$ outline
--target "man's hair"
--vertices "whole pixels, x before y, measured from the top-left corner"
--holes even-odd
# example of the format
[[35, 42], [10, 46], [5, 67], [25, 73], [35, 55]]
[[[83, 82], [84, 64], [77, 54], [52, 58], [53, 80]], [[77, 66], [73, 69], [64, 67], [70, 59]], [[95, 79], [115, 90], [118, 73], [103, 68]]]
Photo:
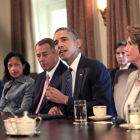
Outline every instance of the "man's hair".
[[140, 25], [136, 25], [132, 26], [127, 26], [127, 33], [129, 37], [130, 37], [133, 44], [138, 44], [139, 51], [140, 53]]
[[44, 44], [47, 43], [49, 44], [52, 52], [53, 54], [55, 51], [55, 46], [53, 40], [50, 38], [45, 38], [41, 40], [35, 45], [35, 49], [38, 44], [39, 46]]
[[116, 54], [117, 47], [118, 48], [121, 46], [126, 46], [127, 44], [127, 42], [123, 41], [120, 42], [116, 45], [114, 50]]
[[73, 39], [76, 40], [79, 38], [79, 37], [76, 31], [70, 28], [64, 27], [60, 27], [62, 28], [58, 28], [55, 32], [55, 33], [61, 30], [66, 30], [72, 34], [73, 35]]
[[9, 72], [8, 67], [8, 63], [10, 58], [14, 57], [19, 58], [19, 60], [22, 64], [23, 66], [25, 63], [25, 67], [23, 71], [23, 75], [29, 75], [30, 73], [30, 64], [27, 62], [22, 54], [17, 52], [10, 52], [10, 54], [9, 52], [5, 58], [4, 57], [4, 61], [3, 64], [4, 62], [5, 71], [6, 72], [4, 72], [6, 77], [8, 80], [12, 79], [12, 78]]

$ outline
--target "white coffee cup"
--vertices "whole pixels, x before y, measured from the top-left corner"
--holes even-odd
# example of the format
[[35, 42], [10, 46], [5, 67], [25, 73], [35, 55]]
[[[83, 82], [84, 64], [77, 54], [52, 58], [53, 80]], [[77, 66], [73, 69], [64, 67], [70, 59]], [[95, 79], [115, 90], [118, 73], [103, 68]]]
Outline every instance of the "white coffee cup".
[[93, 108], [93, 112], [96, 118], [97, 117], [98, 118], [105, 117], [106, 115], [107, 110], [107, 106], [94, 106]]
[[16, 124], [15, 119], [16, 118], [9, 118], [5, 120], [3, 120], [4, 122], [5, 128], [6, 130], [10, 135], [17, 134]]

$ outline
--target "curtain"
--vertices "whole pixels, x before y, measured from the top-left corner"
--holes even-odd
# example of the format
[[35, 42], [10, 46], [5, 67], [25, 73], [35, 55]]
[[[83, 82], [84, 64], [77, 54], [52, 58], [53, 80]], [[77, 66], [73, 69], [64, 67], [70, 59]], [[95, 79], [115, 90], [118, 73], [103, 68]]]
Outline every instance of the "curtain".
[[34, 29], [34, 24], [33, 20], [31, 4], [31, 0], [11, 0], [11, 27], [12, 45], [12, 51], [16, 51], [21, 53], [25, 56], [26, 60], [30, 63], [31, 68], [31, 72], [36, 72], [37, 70], [37, 63], [35, 53], [35, 42], [36, 44]]
[[114, 51], [115, 45], [121, 41], [127, 41], [127, 36], [126, 27], [129, 25], [139, 24], [140, 23], [139, 14], [140, 16], [139, 4], [139, 0], [107, 0], [106, 18], [107, 28], [107, 68], [116, 68], [117, 66], [117, 62], [115, 57], [115, 53]]
[[92, 4], [92, 0], [66, 0], [67, 14], [68, 23], [68, 27], [73, 29], [78, 33], [79, 37], [82, 41], [81, 52], [86, 56], [92, 58], [96, 58], [95, 53], [94, 37], [93, 26], [93, 17]]

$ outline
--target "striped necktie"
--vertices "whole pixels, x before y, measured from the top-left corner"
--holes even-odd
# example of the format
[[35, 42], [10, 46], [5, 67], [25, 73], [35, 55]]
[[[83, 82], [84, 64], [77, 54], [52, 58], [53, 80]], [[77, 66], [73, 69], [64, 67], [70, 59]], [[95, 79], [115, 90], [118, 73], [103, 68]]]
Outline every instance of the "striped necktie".
[[71, 73], [73, 69], [70, 67], [69, 67], [67, 75], [66, 84], [66, 95], [69, 95], [67, 96], [72, 97], [72, 74]]

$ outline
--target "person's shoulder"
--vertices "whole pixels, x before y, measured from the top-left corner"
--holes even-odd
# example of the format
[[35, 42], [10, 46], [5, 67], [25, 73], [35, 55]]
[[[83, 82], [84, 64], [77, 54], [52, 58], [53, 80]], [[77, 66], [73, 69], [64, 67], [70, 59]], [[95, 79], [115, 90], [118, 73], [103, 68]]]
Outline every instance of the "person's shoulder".
[[85, 59], [85, 66], [93, 68], [91, 67], [105, 67], [105, 65], [101, 62], [99, 60], [87, 57], [83, 55], [81, 56], [81, 60], [82, 58]]
[[62, 67], [66, 69], [67, 69], [67, 65], [65, 64], [64, 63], [61, 59], [60, 62], [58, 66]]
[[2, 86], [2, 81], [0, 79], [0, 89]]
[[129, 69], [133, 68], [137, 68], [137, 66], [135, 64], [131, 63], [130, 62]]
[[44, 72], [38, 73], [36, 77], [38, 77], [46, 75], [46, 71], [42, 71]]
[[60, 59], [60, 62], [55, 71], [55, 73], [60, 74], [58, 75], [62, 75], [68, 68], [66, 65], [67, 64], [64, 64]]
[[28, 75], [23, 75], [22, 80], [22, 82], [25, 82], [34, 83], [34, 79], [32, 78]]
[[133, 71], [130, 73], [130, 77], [131, 75], [132, 77], [136, 75], [139, 70], [135, 70], [137, 71]]
[[136, 75], [139, 70], [135, 70], [137, 71], [132, 71], [129, 75], [128, 79], [128, 83], [133, 81], [134, 78], [135, 80]]
[[118, 67], [114, 69], [110, 72], [110, 75], [114, 73], [116, 73], [117, 70], [119, 70], [119, 67]]
[[35, 78], [35, 84], [36, 82], [39, 83], [45, 76], [46, 78], [46, 71], [44, 71], [42, 72], [37, 74]]
[[6, 82], [4, 86], [5, 87], [9, 86], [10, 84], [11, 86], [12, 80], [11, 80], [7, 82]]

